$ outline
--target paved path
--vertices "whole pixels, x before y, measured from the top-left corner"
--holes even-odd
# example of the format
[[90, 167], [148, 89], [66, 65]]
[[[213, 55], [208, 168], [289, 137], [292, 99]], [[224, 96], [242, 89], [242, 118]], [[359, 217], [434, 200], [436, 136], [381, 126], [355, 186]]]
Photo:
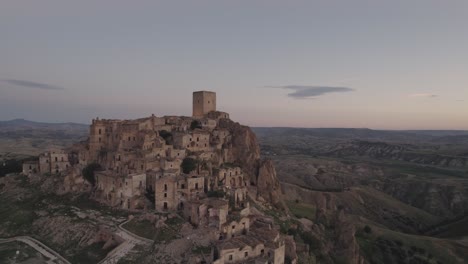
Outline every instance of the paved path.
[[114, 233], [125, 240], [125, 241], [109, 253], [106, 258], [99, 262], [99, 264], [112, 264], [116, 263], [133, 249], [134, 246], [139, 244], [144, 245], [149, 245], [153, 244], [153, 240], [147, 239], [134, 234], [127, 230], [122, 227], [131, 220], [127, 220], [119, 225], [117, 231]]
[[31, 237], [25, 236], [18, 236], [20, 237], [16, 237], [5, 239], [0, 239], [0, 243], [7, 243], [11, 242], [16, 241], [22, 242], [30, 246], [36, 250], [44, 256], [49, 259], [48, 263], [70, 264], [72, 264], [64, 258], [59, 254], [39, 241]]

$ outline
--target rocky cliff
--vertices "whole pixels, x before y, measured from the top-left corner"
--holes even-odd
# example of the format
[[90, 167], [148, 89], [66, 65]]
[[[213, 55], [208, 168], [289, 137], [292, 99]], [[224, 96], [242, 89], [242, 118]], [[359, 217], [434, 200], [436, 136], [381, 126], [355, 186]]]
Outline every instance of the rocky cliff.
[[228, 151], [228, 158], [230, 162], [240, 165], [244, 172], [248, 174], [251, 184], [257, 186], [257, 197], [266, 201], [278, 208], [285, 208], [281, 200], [281, 192], [280, 185], [273, 162], [269, 160], [262, 160], [260, 157], [260, 148], [255, 134], [249, 127], [240, 125], [241, 124], [226, 119], [220, 121], [219, 127], [230, 130], [232, 138], [226, 147]]

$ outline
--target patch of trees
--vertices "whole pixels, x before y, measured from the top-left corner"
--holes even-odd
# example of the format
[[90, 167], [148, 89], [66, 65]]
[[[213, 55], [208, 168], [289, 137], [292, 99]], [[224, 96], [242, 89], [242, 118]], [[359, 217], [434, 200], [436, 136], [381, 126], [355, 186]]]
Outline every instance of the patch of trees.
[[18, 173], [22, 172], [22, 162], [24, 161], [21, 161], [13, 159], [9, 159], [2, 162], [0, 162], [0, 177], [2, 177], [8, 174], [13, 173]]
[[101, 166], [97, 163], [92, 163], [87, 166], [82, 170], [82, 174], [85, 179], [94, 186], [95, 186], [96, 181], [95, 176], [95, 171], [101, 170], [102, 169]]
[[191, 123], [190, 129], [193, 130], [198, 129], [196, 128], [201, 129], [202, 129], [202, 125], [201, 125], [200, 121], [196, 120], [193, 120]]
[[207, 193], [207, 197], [224, 198], [225, 196], [225, 192], [221, 190], [215, 190], [211, 191], [208, 191]]
[[187, 157], [188, 158], [184, 158], [184, 160], [182, 162], [181, 166], [183, 173], [187, 174], [196, 169], [197, 167], [197, 161], [195, 159]]
[[161, 130], [160, 132], [159, 130], [159, 136], [161, 136], [165, 141], [167, 145], [172, 145], [173, 143], [173, 137], [172, 133], [165, 130]]

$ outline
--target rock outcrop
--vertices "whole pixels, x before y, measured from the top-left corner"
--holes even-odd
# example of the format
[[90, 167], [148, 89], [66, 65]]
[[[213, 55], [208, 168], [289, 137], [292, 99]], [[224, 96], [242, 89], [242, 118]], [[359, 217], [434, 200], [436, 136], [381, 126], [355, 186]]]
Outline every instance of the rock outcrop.
[[264, 160], [260, 162], [257, 178], [257, 196], [262, 198], [278, 208], [285, 208], [282, 202], [281, 195], [281, 187], [279, 181], [277, 177], [275, 168], [273, 162], [270, 160]]
[[246, 126], [241, 125], [228, 119], [222, 119], [219, 124], [220, 128], [223, 128], [229, 130], [232, 136], [232, 138], [229, 144], [226, 149], [228, 150], [228, 158], [232, 163], [236, 163], [240, 165], [245, 173], [248, 174], [252, 183], [256, 183], [256, 175], [257, 175], [260, 157], [260, 149], [257, 140], [256, 136], [250, 128]]
[[228, 147], [228, 156], [231, 162], [241, 165], [243, 171], [248, 174], [251, 183], [257, 187], [257, 197], [260, 198], [278, 208], [284, 209], [285, 207], [281, 198], [281, 190], [280, 185], [273, 162], [270, 160], [260, 160], [260, 148], [256, 136], [250, 128], [239, 124], [227, 119], [220, 121], [220, 127], [227, 129], [231, 132], [232, 138], [229, 146]]

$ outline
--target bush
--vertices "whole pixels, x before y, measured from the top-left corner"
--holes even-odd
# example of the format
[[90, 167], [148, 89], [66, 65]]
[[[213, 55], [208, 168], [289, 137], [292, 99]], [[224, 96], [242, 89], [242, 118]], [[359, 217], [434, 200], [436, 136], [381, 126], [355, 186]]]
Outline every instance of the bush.
[[210, 197], [221, 198], [225, 197], [225, 192], [221, 190], [217, 190], [215, 191], [208, 191], [207, 193], [207, 197]]
[[22, 162], [14, 159], [10, 159], [0, 163], [0, 177], [10, 173], [18, 173], [22, 172]]
[[370, 226], [366, 225], [364, 228], [364, 232], [368, 234], [372, 233], [372, 230]]
[[184, 159], [181, 165], [181, 166], [183, 173], [187, 174], [196, 169], [197, 165], [197, 161], [195, 159], [186, 157], [188, 158], [186, 158]]
[[173, 138], [172, 133], [165, 130], [161, 130], [163, 131], [159, 131], [159, 135], [165, 140], [167, 145], [172, 145], [173, 141]]
[[304, 242], [305, 244], [309, 245], [310, 248], [308, 249], [311, 251], [316, 250], [321, 248], [321, 241], [310, 232], [301, 232], [299, 234], [301, 238]]
[[101, 166], [97, 163], [92, 163], [87, 166], [82, 170], [82, 174], [85, 179], [94, 186], [96, 181], [95, 178], [95, 171], [100, 170], [101, 168]]
[[193, 130], [197, 129], [197, 128], [201, 129], [202, 127], [201, 123], [197, 120], [193, 120], [191, 123], [190, 129]]

